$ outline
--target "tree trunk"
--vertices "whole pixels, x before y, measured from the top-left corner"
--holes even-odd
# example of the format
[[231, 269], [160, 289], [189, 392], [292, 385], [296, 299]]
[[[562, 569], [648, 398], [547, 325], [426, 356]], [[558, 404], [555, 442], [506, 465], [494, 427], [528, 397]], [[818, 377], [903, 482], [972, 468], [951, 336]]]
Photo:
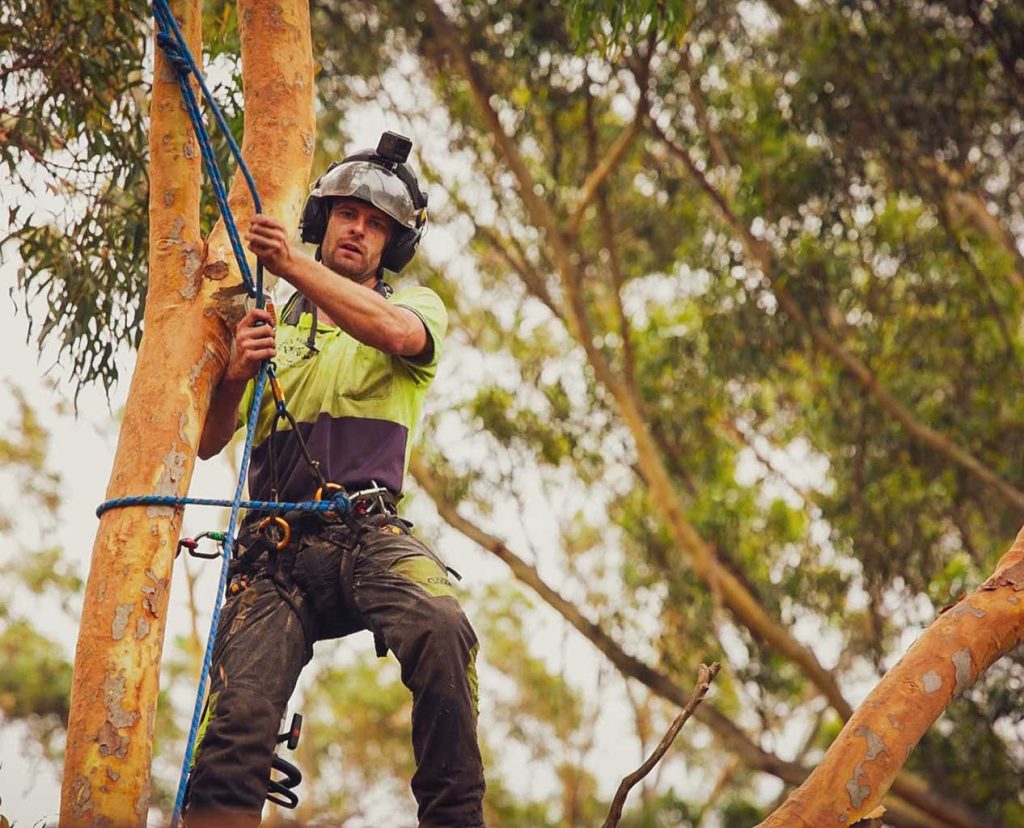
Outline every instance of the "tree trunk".
[[830, 747], [820, 765], [761, 826], [768, 828], [801, 826], [848, 825], [866, 817], [876, 808], [921, 737], [954, 699], [972, 686], [987, 668], [1024, 639], [1024, 547], [1024, 529], [1000, 562], [991, 578], [935, 620], [899, 662], [887, 674], [852, 717]]
[[[106, 498], [143, 494], [186, 495], [210, 398], [224, 368], [231, 334], [216, 312], [216, 282], [238, 268], [208, 267], [199, 231], [200, 155], [175, 76], [157, 48], [151, 107], [150, 274], [142, 339]], [[144, 826], [148, 812], [152, 741], [169, 586], [182, 509], [170, 507], [132, 507], [109, 511], [100, 519], [86, 589], [75, 663], [61, 801], [61, 826]], [[297, 222], [312, 157], [314, 126], [309, 18], [306, 0], [250, 0], [238, 3], [243, 57], [255, 51], [260, 59], [243, 69], [247, 110], [246, 149], [267, 212], [293, 225]], [[173, 8], [194, 54], [200, 54], [200, 0], [175, 0]], [[238, 181], [232, 192], [242, 200]]]

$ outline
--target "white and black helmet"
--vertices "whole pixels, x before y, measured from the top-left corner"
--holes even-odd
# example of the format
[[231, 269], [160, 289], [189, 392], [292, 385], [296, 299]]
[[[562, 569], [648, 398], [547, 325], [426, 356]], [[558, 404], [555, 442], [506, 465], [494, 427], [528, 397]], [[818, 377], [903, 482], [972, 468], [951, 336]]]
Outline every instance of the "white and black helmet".
[[362, 150], [332, 164], [315, 183], [307, 199], [300, 224], [301, 237], [304, 242], [321, 245], [326, 230], [332, 199], [346, 197], [360, 199], [383, 211], [397, 223], [397, 230], [382, 253], [381, 266], [394, 272], [400, 272], [414, 256], [426, 224], [427, 195], [421, 191], [415, 174], [406, 162], [411, 148], [411, 140], [386, 131], [375, 150]]

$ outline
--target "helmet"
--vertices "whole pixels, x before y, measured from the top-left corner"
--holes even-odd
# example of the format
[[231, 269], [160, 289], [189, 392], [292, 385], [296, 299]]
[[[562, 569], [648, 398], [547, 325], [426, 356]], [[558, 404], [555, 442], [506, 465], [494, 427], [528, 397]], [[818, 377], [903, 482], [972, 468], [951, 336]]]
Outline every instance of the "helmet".
[[331, 199], [345, 197], [360, 199], [383, 211], [395, 221], [398, 227], [382, 253], [381, 266], [398, 273], [414, 256], [426, 223], [427, 196], [419, 188], [416, 176], [406, 161], [412, 144], [408, 139], [385, 131], [376, 150], [363, 150], [348, 156], [341, 162], [334, 162], [315, 183], [307, 199], [300, 224], [301, 239], [306, 242], [321, 245], [329, 218]]

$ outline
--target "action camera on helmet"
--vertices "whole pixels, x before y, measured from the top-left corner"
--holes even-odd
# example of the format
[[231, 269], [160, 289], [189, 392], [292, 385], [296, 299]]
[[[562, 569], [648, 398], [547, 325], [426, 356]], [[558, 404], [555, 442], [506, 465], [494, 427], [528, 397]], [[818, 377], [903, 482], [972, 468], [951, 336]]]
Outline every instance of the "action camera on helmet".
[[376, 152], [382, 159], [401, 165], [407, 161], [413, 144], [410, 139], [387, 130], [381, 136]]
[[334, 198], [356, 198], [371, 204], [392, 218], [397, 226], [382, 254], [381, 266], [394, 272], [400, 272], [414, 255], [426, 224], [427, 195], [420, 190], [416, 176], [407, 162], [412, 146], [410, 139], [392, 132], [384, 132], [375, 150], [361, 150], [332, 165], [315, 183], [307, 199], [300, 224], [300, 235], [304, 242], [321, 245], [329, 219], [331, 202]]

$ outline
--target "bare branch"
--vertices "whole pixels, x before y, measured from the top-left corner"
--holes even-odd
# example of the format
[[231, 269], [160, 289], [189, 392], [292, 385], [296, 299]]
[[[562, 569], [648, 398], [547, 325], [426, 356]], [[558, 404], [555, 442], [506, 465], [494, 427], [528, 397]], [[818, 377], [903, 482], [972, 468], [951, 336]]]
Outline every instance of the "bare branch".
[[690, 99], [694, 106], [698, 123], [708, 142], [712, 164], [727, 168], [731, 166], [731, 160], [716, 130], [712, 126], [706, 103], [700, 85], [700, 80], [693, 68], [688, 49], [687, 44], [683, 44], [678, 51], [679, 62], [687, 77], [688, 81]]
[[[636, 385], [635, 381], [634, 352], [631, 330], [622, 302], [622, 292], [625, 281], [620, 259], [615, 224], [607, 202], [605, 188], [602, 183], [596, 190], [596, 196], [602, 241], [608, 252], [613, 291], [619, 322], [619, 331], [622, 342], [623, 375], [630, 390], [635, 393]], [[593, 113], [593, 98], [588, 89], [586, 95], [585, 119], [588, 152], [592, 165], [597, 153], [597, 136]]]
[[642, 112], [638, 112], [637, 116], [627, 127], [622, 130], [601, 161], [592, 170], [583, 184], [582, 190], [565, 232], [570, 236], [577, 235], [585, 212], [594, 200], [603, 184], [621, 162], [634, 139], [638, 134], [641, 121], [643, 117]]
[[654, 768], [667, 751], [682, 728], [703, 700], [720, 669], [720, 665], [716, 662], [709, 666], [703, 664], [699, 667], [697, 683], [681, 713], [675, 718], [662, 740], [648, 759], [635, 771], [624, 778], [618, 788], [611, 805], [609, 814], [602, 828], [615, 828], [619, 823], [626, 797], [631, 789]]

